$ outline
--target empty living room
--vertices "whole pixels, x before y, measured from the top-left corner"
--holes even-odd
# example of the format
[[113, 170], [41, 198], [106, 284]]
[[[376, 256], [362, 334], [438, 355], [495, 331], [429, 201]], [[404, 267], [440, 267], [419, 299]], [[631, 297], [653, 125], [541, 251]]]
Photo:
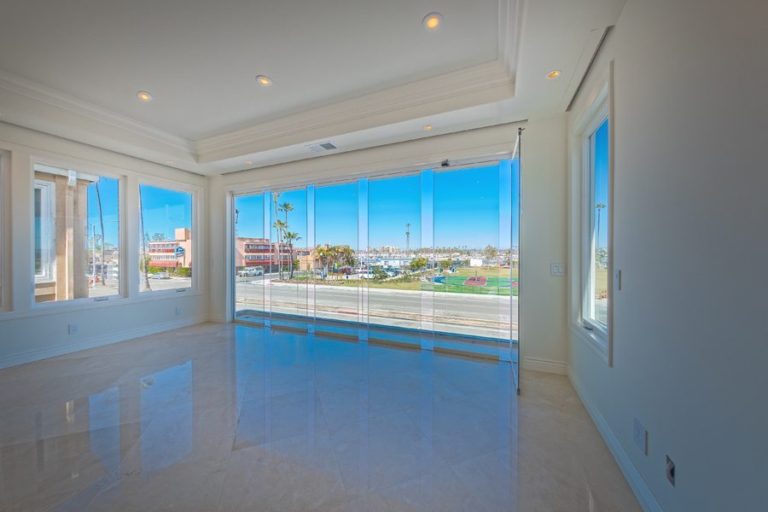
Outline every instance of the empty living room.
[[765, 512], [768, 506], [768, 278], [760, 270], [768, 261], [768, 2], [755, 0], [0, 0], [0, 512]]

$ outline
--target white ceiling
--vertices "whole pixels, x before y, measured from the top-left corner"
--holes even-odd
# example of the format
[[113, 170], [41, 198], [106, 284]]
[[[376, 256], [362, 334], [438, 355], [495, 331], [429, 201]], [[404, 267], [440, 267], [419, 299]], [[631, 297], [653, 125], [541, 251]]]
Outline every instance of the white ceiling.
[[[59, 135], [201, 174], [213, 174], [318, 156], [306, 147], [312, 142], [331, 140], [346, 151], [564, 111], [606, 27], [615, 22], [626, 0], [282, 0], [278, 1], [228, 0], [4, 0], [0, 23], [0, 120]], [[431, 10], [443, 13], [444, 23], [437, 32], [426, 32], [420, 21]], [[261, 72], [275, 80], [271, 88], [258, 87], [253, 77]], [[147, 105], [136, 101], [136, 91], [148, 89], [156, 99]], [[563, 75], [554, 82], [543, 78], [550, 69], [560, 69]], [[427, 122], [436, 128], [428, 134], [421, 129]]]
[[[4, 0], [1, 16], [7, 21], [0, 32], [0, 68], [9, 72], [188, 139], [196, 140], [311, 107], [494, 60], [497, 56], [498, 0], [287, 0], [273, 1], [233, 0], [81, 0], [77, 1], [33, 0]], [[420, 20], [433, 9], [444, 14], [444, 27], [433, 33], [424, 30]], [[149, 106], [136, 101], [137, 90], [149, 90], [155, 98]], [[274, 87], [260, 88], [253, 77], [264, 73], [274, 79]]]

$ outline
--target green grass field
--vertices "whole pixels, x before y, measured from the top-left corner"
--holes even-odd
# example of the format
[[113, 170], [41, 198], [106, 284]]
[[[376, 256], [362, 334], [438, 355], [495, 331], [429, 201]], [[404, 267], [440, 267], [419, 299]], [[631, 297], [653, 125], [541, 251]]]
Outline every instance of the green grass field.
[[[422, 291], [430, 291], [446, 293], [457, 293], [504, 296], [518, 296], [518, 289], [516, 285], [518, 279], [518, 269], [504, 269], [496, 267], [479, 267], [475, 268], [460, 268], [454, 273], [444, 273], [445, 278], [444, 285], [431, 282], [423, 282], [417, 274], [406, 278], [398, 278], [386, 281], [329, 278], [325, 280], [311, 279], [307, 276], [296, 276], [294, 280], [306, 281], [312, 284], [351, 287], [365, 286], [376, 289], [382, 289]], [[487, 278], [486, 286], [470, 286], [463, 284], [467, 279], [474, 276]], [[439, 273], [430, 272], [423, 275], [429, 278], [439, 275]], [[510, 287], [510, 283], [515, 285]]]

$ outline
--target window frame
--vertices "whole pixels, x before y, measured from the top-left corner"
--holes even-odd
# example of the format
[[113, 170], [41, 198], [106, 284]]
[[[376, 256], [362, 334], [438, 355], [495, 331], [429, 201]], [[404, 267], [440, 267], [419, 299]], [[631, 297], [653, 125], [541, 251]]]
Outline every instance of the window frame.
[[[604, 123], [608, 123], [609, 142], [608, 147], [609, 154], [608, 159], [610, 163], [610, 121], [606, 105], [597, 111], [582, 137], [582, 153], [583, 159], [582, 170], [583, 190], [582, 199], [583, 203], [582, 232], [581, 241], [582, 245], [581, 286], [582, 296], [580, 314], [582, 325], [585, 329], [592, 331], [599, 337], [608, 338], [608, 321], [604, 324], [594, 319], [594, 285], [596, 278], [593, 274], [596, 256], [595, 226], [596, 222], [594, 211], [596, 207], [595, 202], [595, 140], [598, 132]], [[609, 199], [607, 216], [605, 220], [609, 248], [611, 238], [612, 224], [611, 219], [612, 203]], [[611, 171], [609, 163], [608, 180], [609, 197], [612, 180]], [[611, 309], [611, 295], [609, 286], [608, 309]], [[608, 273], [611, 268], [611, 259], [609, 250], [608, 259]], [[587, 310], [592, 310], [592, 314], [587, 314]]]
[[[53, 309], [78, 309], [84, 306], [128, 300], [128, 293], [124, 276], [127, 260], [125, 256], [126, 238], [126, 214], [127, 208], [126, 197], [127, 177], [128, 173], [109, 165], [101, 166], [88, 161], [74, 160], [67, 158], [60, 158], [54, 155], [37, 153], [30, 155], [28, 168], [30, 175], [30, 186], [32, 193], [32, 199], [30, 207], [33, 234], [30, 246], [32, 285], [32, 292], [29, 297], [30, 305], [30, 312], [42, 312]], [[38, 283], [51, 281], [38, 280], [34, 262], [35, 251], [34, 228], [34, 192], [39, 181], [46, 182], [35, 178], [36, 169], [37, 165], [62, 170], [72, 170], [78, 173], [116, 180], [118, 184], [118, 234], [119, 246], [118, 257], [119, 281], [117, 294], [108, 296], [86, 297], [55, 301], [37, 302], [35, 296], [35, 287]], [[52, 209], [55, 219], [55, 193], [54, 191]], [[54, 256], [53, 271], [53, 279], [55, 279], [55, 258]], [[55, 183], [49, 183], [53, 187]]]
[[[596, 351], [608, 365], [612, 367], [614, 289], [613, 284], [614, 265], [613, 248], [613, 220], [615, 211], [614, 196], [614, 120], [611, 97], [612, 81], [609, 77], [602, 85], [592, 101], [584, 110], [576, 122], [572, 137], [572, 217], [571, 229], [572, 235], [572, 266], [579, 269], [571, 277], [573, 292], [571, 296], [572, 321], [577, 335]], [[594, 215], [592, 206], [594, 202], [593, 179], [593, 155], [594, 135], [606, 120], [608, 124], [608, 200], [609, 206], [605, 221], [607, 237], [607, 256], [608, 260], [607, 277], [608, 298], [607, 303], [607, 321], [604, 326], [585, 315], [592, 288], [592, 245], [594, 241]]]
[[[56, 188], [55, 183], [43, 180], [34, 179], [33, 198], [33, 210], [35, 206], [34, 196], [39, 189], [41, 197], [40, 200], [40, 240], [41, 264], [42, 272], [38, 274], [36, 268], [36, 264], [33, 264], [33, 270], [35, 273], [35, 283], [48, 283], [56, 281], [56, 264], [55, 245], [53, 227], [55, 224], [55, 200]], [[33, 258], [36, 258], [36, 236], [33, 235]], [[37, 216], [33, 216], [34, 223]]]
[[11, 257], [9, 239], [12, 227], [10, 221], [11, 216], [10, 165], [10, 153], [0, 146], [0, 312], [5, 312], [10, 310], [11, 304]]
[[184, 193], [191, 195], [191, 238], [192, 262], [198, 262], [192, 271], [191, 286], [182, 288], [174, 288], [163, 290], [141, 290], [141, 283], [142, 275], [137, 264], [136, 269], [138, 279], [135, 282], [136, 297], [140, 300], [150, 297], [170, 296], [180, 293], [192, 293], [197, 294], [201, 292], [201, 284], [203, 277], [201, 273], [200, 256], [201, 214], [202, 188], [184, 183], [167, 181], [149, 176], [138, 175], [135, 189], [136, 211], [136, 227], [137, 259], [135, 263], [139, 263], [142, 253], [142, 243], [141, 208], [142, 203], [140, 199], [141, 187], [146, 186]]

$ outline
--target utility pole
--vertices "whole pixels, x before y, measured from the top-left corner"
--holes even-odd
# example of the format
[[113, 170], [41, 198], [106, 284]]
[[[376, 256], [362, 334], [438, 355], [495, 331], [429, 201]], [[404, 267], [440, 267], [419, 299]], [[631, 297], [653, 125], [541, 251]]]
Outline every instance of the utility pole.
[[406, 227], [406, 233], [405, 231], [406, 239], [406, 257], [408, 256], [410, 248], [410, 228], [411, 224], [407, 222]]

